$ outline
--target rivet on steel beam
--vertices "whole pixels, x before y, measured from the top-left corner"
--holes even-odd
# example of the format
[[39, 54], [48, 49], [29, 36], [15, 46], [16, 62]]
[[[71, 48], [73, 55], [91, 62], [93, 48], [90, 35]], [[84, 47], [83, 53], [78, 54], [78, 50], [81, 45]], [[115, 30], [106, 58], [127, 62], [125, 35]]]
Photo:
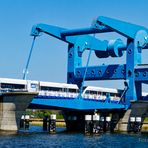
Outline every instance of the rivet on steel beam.
[[69, 55], [69, 58], [71, 58], [73, 54], [71, 52]]
[[108, 69], [106, 72], [108, 75], [110, 73]]
[[132, 50], [130, 49], [128, 49], [128, 54], [131, 54], [132, 52]]
[[125, 72], [125, 70], [123, 69], [121, 71], [123, 75]]
[[91, 72], [91, 75], [94, 75], [95, 73], [93, 69]]
[[81, 73], [79, 72], [81, 71], [77, 71], [77, 76], [79, 77]]
[[132, 75], [132, 71], [130, 70], [128, 70], [128, 77], [131, 77]]
[[139, 72], [135, 72], [135, 76], [138, 77], [139, 76]]
[[118, 71], [115, 69], [114, 72], [115, 73]]
[[99, 75], [102, 75], [102, 71], [100, 69], [98, 72]]
[[146, 70], [143, 74], [144, 78], [145, 76], [146, 78], [147, 72]]

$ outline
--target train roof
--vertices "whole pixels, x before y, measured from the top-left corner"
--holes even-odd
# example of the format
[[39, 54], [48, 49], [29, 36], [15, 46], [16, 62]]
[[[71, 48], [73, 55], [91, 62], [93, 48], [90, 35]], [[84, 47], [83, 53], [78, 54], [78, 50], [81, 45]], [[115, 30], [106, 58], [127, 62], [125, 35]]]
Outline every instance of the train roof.
[[40, 86], [47, 86], [51, 87], [49, 86], [56, 87], [69, 88], [74, 89], [78, 89], [78, 86], [75, 84], [59, 83], [53, 82], [48, 82], [40, 81]]
[[86, 87], [87, 90], [96, 91], [106, 92], [115, 93], [119, 93], [121, 90], [111, 88], [99, 87], [95, 86], [97, 87], [91, 86]]
[[0, 83], [6, 83], [19, 84], [26, 84], [28, 82], [26, 80], [18, 79], [4, 78], [0, 78]]

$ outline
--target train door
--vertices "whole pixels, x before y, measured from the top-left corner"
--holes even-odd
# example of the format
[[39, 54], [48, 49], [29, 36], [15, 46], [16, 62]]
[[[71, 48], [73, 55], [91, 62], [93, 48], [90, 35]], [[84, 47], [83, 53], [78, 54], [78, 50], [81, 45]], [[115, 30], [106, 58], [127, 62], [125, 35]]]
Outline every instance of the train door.
[[39, 82], [37, 81], [27, 81], [27, 90], [30, 92], [34, 92], [39, 91]]

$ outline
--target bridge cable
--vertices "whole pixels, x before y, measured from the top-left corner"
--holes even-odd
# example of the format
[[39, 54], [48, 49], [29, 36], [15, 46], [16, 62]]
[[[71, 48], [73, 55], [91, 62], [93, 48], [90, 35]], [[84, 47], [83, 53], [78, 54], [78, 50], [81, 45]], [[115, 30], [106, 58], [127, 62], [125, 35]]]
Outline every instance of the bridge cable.
[[[83, 78], [81, 87], [80, 88], [80, 92], [78, 96], [78, 98], [82, 98], [82, 94], [84, 85], [84, 83], [86, 76], [87, 71], [90, 59], [92, 51], [92, 49], [91, 47], [88, 55], [88, 56], [85, 70]], [[93, 36], [95, 37], [95, 33]]]
[[36, 36], [34, 36], [31, 47], [27, 61], [26, 66], [23, 72], [23, 79], [26, 80], [28, 71], [28, 67], [30, 62], [31, 57], [34, 45]]

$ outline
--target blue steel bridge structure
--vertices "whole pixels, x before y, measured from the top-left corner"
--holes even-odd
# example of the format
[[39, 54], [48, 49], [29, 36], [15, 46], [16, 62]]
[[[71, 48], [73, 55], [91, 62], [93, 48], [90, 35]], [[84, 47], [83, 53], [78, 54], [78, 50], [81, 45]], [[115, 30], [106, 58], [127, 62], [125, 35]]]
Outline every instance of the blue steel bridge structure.
[[[130, 108], [132, 102], [136, 102], [143, 99], [142, 94], [142, 83], [148, 84], [148, 64], [142, 62], [142, 51], [148, 48], [148, 29], [142, 26], [137, 25], [106, 17], [100, 16], [92, 23], [91, 27], [87, 28], [75, 29], [68, 29], [50, 25], [44, 24], [37, 24], [33, 26], [31, 32], [31, 36], [33, 36], [33, 40], [31, 48], [25, 69], [23, 79], [26, 80], [27, 72], [35, 40], [39, 36], [43, 33], [47, 34], [64, 42], [68, 43], [68, 55], [67, 78], [67, 83], [77, 85], [79, 89], [79, 95], [74, 98], [70, 99], [65, 97], [59, 99], [58, 97], [47, 97], [36, 96], [33, 100], [30, 106], [34, 107], [41, 106], [53, 108], [58, 108], [80, 110], [90, 110], [117, 109], [126, 110]], [[95, 80], [124, 80], [124, 86], [121, 96], [121, 100], [118, 104], [110, 101], [104, 101], [104, 102], [93, 100], [88, 100], [82, 97], [83, 89], [84, 85], [84, 81]], [[89, 66], [90, 57], [93, 50], [98, 58], [109, 58], [107, 57], [117, 58], [122, 57], [125, 52], [126, 58], [125, 64], [115, 64], [105, 65]], [[109, 32], [115, 32], [121, 35], [127, 39], [125, 44], [121, 39], [111, 40], [101, 40], [89, 34], [111, 33]], [[89, 53], [86, 65], [84, 68], [82, 65], [82, 61], [83, 53], [87, 50], [89, 50]], [[107, 93], [106, 100], [111, 100], [109, 95]]]
[[[86, 28], [74, 29], [68, 29], [50, 25], [44, 24], [37, 24], [32, 27], [31, 35], [33, 36], [33, 40], [29, 55], [26, 66], [24, 72], [22, 83], [27, 86], [28, 81], [26, 77], [31, 56], [35, 41], [37, 37], [44, 33], [64, 42], [68, 43], [68, 55], [67, 78], [67, 85], [74, 85], [78, 87], [79, 93], [75, 97], [69, 96], [57, 96], [56, 93], [53, 95], [41, 95], [41, 90], [35, 88], [39, 88], [40, 84], [30, 80], [30, 84], [29, 88], [36, 89], [35, 91], [39, 94], [34, 97], [29, 107], [34, 108], [60, 109], [62, 110], [67, 123], [67, 127], [73, 128], [77, 125], [84, 128], [84, 122], [82, 124], [82, 120], [84, 121], [84, 115], [88, 114], [92, 114], [97, 111], [103, 113], [105, 117], [109, 112], [118, 114], [122, 113], [131, 108], [132, 102], [139, 102], [145, 100], [143, 103], [142, 108], [138, 111], [139, 106], [136, 106], [136, 108], [132, 114], [135, 116], [142, 116], [144, 113], [144, 111], [148, 112], [148, 106], [147, 108], [148, 101], [147, 96], [145, 97], [142, 96], [142, 84], [148, 84], [148, 63], [142, 63], [142, 51], [148, 49], [148, 29], [142, 26], [106, 17], [100, 16], [92, 23], [91, 27]], [[124, 87], [120, 94], [120, 100], [116, 102], [112, 101], [111, 94], [113, 90], [107, 92], [104, 100], [86, 98], [83, 94], [84, 86], [84, 81], [99, 81], [101, 80], [124, 80]], [[123, 64], [116, 64], [102, 65], [90, 66], [89, 63], [92, 51], [96, 53], [94, 54], [99, 58], [119, 58], [126, 54], [126, 58]], [[126, 38], [126, 42], [121, 40], [120, 38], [113, 40], [101, 40], [97, 37], [90, 35], [91, 34], [101, 34], [110, 33], [114, 32]], [[83, 54], [87, 49], [89, 52], [87, 61], [86, 66], [82, 66], [82, 62]], [[72, 119], [72, 117], [78, 117], [75, 125], [70, 121], [67, 120]], [[137, 112], [141, 112], [141, 114], [134, 114]], [[5, 96], [4, 94], [3, 100], [5, 100]], [[142, 109], [144, 105], [146, 109]], [[7, 103], [3, 104], [7, 106]], [[5, 115], [2, 117], [5, 118]], [[5, 126], [5, 123], [2, 124]]]
[[[72, 30], [55, 26], [44, 24], [40, 24], [34, 25], [30, 34], [34, 37], [28, 60], [23, 78], [25, 79], [32, 51], [36, 37], [40, 36], [42, 32], [43, 33], [47, 34], [64, 42], [68, 43], [68, 55], [67, 78], [67, 84], [75, 84], [79, 87], [80, 91], [80, 95], [74, 99], [66, 100], [68, 99], [53, 99], [44, 101], [41, 99], [32, 101], [36, 104], [41, 104], [45, 101], [47, 106], [61, 106], [65, 108], [69, 108], [81, 110], [90, 109], [126, 109], [130, 108], [131, 102], [135, 102], [142, 99], [142, 83], [148, 84], [148, 63], [142, 63], [142, 51], [148, 48], [148, 29], [142, 26], [137, 25], [122, 21], [102, 16], [101, 16], [94, 20], [90, 28], [72, 29]], [[84, 84], [84, 81], [88, 81], [90, 80], [124, 80], [124, 85], [123, 92], [121, 98], [124, 98], [122, 102], [118, 104], [113, 104], [109, 102], [97, 102], [84, 100], [81, 95]], [[117, 58], [122, 57], [125, 52], [126, 58], [125, 64], [115, 64], [105, 65], [89, 66], [89, 62], [91, 54], [93, 50], [98, 58], [109, 58], [107, 57]], [[111, 40], [101, 40], [88, 34], [92, 34], [109, 33], [111, 32], [115, 32], [121, 35], [127, 39], [125, 44], [121, 39]], [[89, 49], [89, 53], [86, 65], [84, 68], [82, 65], [82, 59], [84, 51]]]

